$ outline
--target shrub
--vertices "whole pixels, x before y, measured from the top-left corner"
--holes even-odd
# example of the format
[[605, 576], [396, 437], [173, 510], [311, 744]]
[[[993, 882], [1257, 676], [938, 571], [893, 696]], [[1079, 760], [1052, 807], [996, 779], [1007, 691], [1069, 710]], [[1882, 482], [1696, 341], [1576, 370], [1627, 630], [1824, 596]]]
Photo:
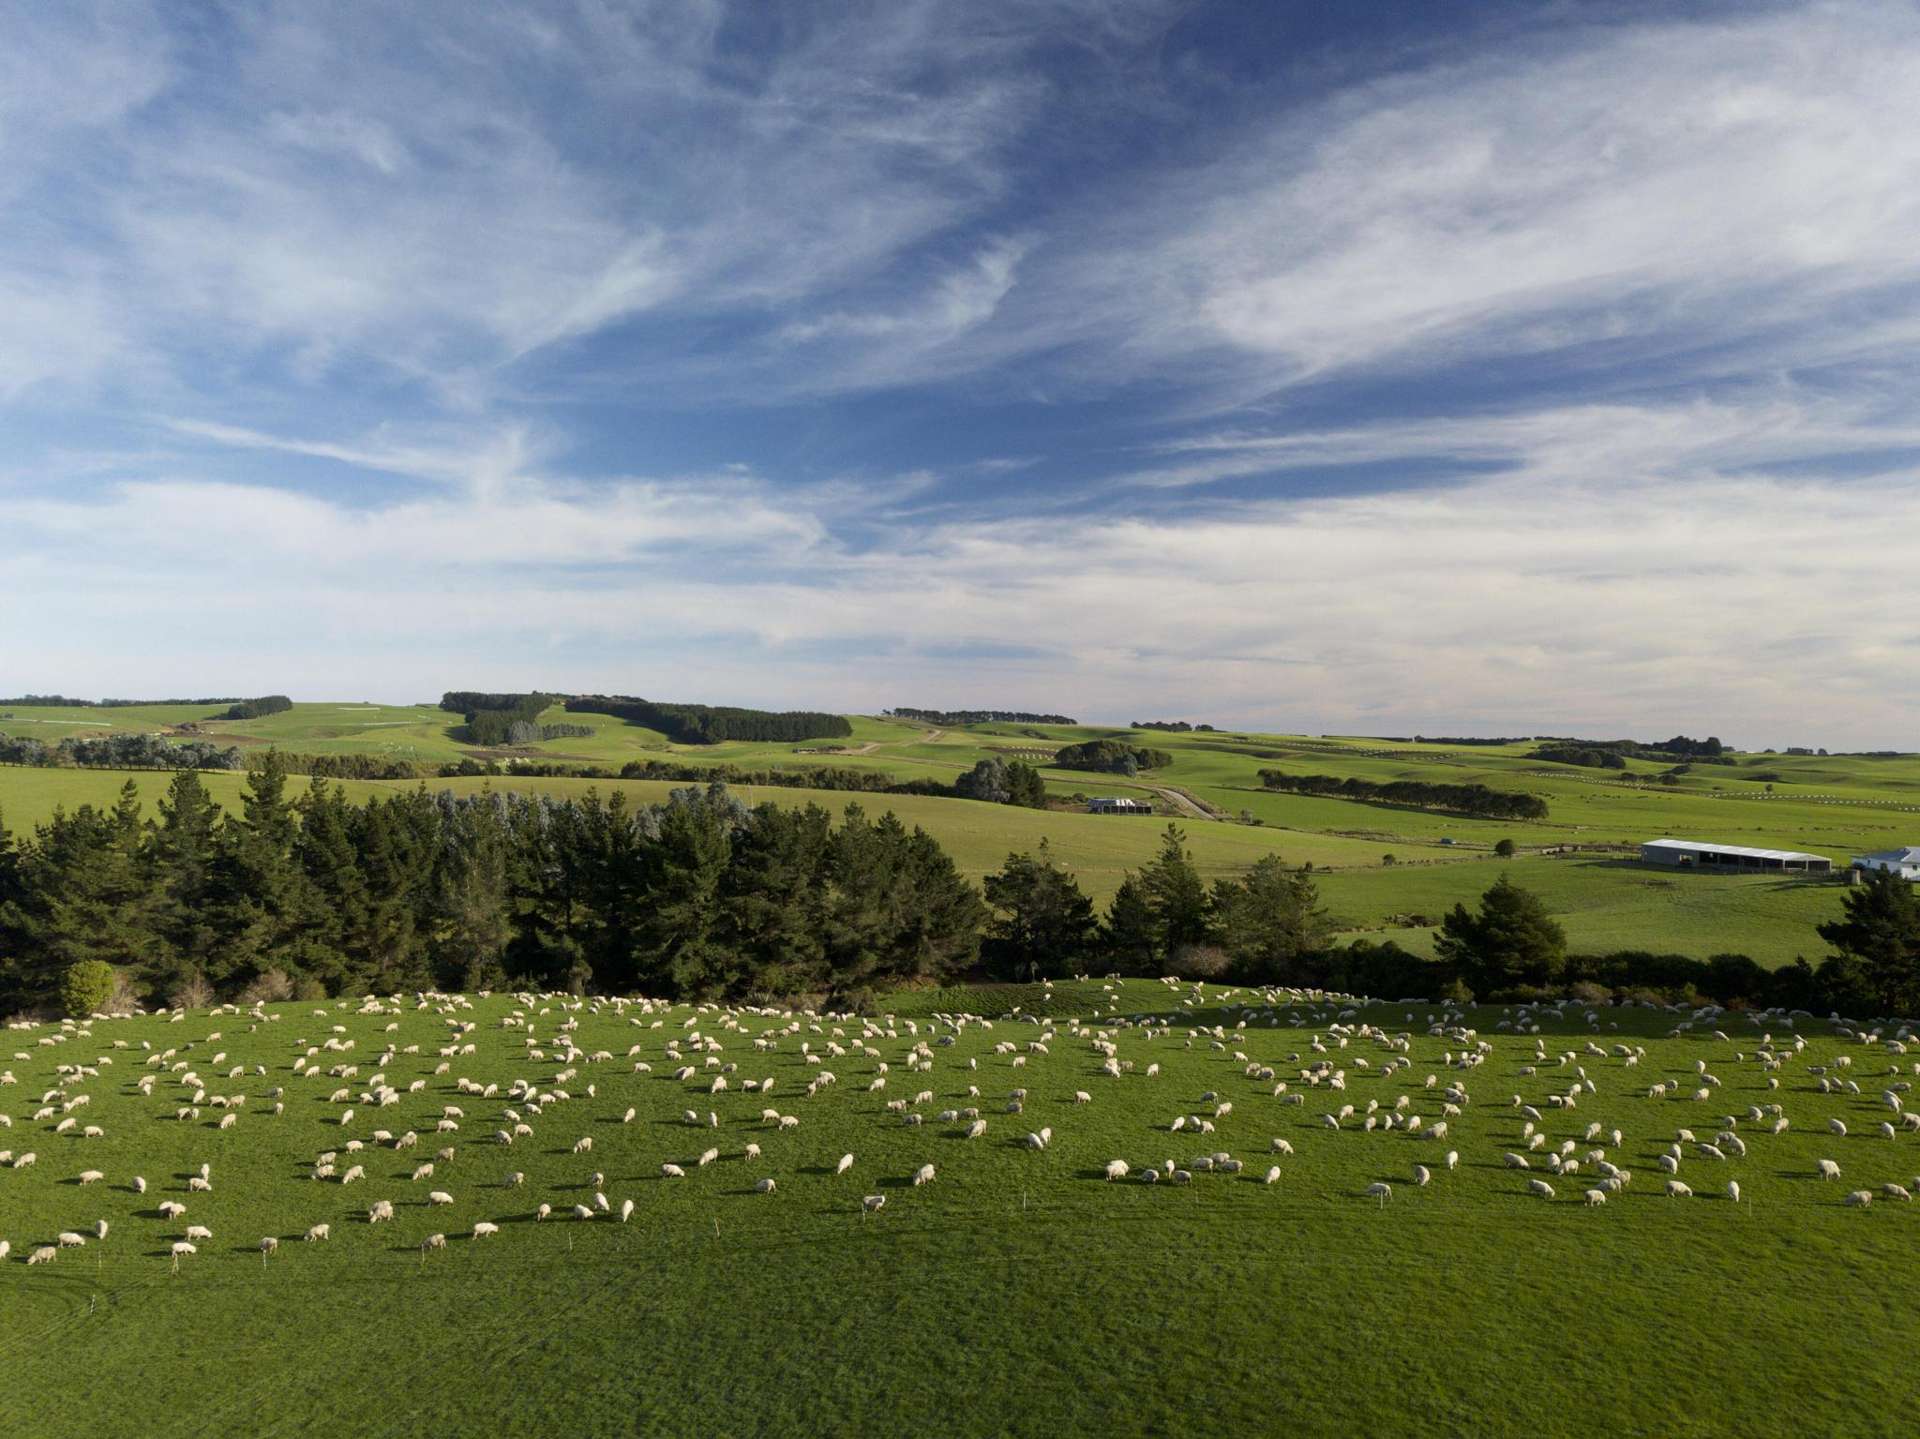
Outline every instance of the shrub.
[[136, 986], [126, 970], [115, 968], [113, 989], [103, 1008], [106, 1013], [123, 1014], [141, 1010], [143, 1003], [141, 992]]
[[116, 972], [113, 966], [101, 960], [84, 960], [71, 965], [61, 977], [61, 1001], [68, 1015], [75, 1017], [84, 1017], [104, 1010], [112, 997], [116, 983]]
[[1504, 858], [1512, 857], [1516, 852], [1517, 846], [1511, 838], [1503, 838], [1496, 843], [1493, 850], [1496, 856]]
[[295, 983], [285, 970], [275, 967], [270, 967], [261, 973], [243, 989], [238, 997], [240, 1002], [244, 1004], [283, 1002], [296, 997]]
[[324, 1001], [330, 997], [324, 983], [311, 976], [303, 976], [295, 982], [294, 999], [304, 1002]]
[[192, 970], [181, 976], [174, 984], [168, 996], [170, 1004], [177, 1009], [192, 1009], [210, 1007], [217, 1000], [212, 986], [198, 970]]
[[1173, 971], [1182, 978], [1205, 980], [1217, 979], [1225, 974], [1230, 966], [1230, 957], [1225, 949], [1215, 945], [1189, 944], [1181, 947], [1173, 956]]

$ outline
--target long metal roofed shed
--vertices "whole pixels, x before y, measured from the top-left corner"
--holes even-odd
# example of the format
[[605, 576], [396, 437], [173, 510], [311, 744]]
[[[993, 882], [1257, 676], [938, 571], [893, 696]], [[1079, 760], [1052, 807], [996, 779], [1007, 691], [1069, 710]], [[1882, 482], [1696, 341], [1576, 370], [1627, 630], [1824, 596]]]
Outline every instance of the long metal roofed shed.
[[1824, 874], [1833, 872], [1833, 860], [1829, 857], [1800, 852], [1696, 842], [1664, 837], [1640, 845], [1642, 861], [1673, 867], [1761, 870]]

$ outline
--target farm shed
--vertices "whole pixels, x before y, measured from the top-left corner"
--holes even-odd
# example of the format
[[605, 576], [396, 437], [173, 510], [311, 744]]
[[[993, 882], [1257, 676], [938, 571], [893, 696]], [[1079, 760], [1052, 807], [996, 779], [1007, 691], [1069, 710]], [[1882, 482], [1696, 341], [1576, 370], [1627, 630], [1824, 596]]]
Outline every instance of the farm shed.
[[1890, 872], [1909, 880], [1920, 881], [1920, 846], [1908, 846], [1897, 849], [1853, 857], [1850, 862], [1850, 868], [1863, 871], [1878, 870]]
[[1094, 797], [1088, 801], [1088, 812], [1094, 814], [1152, 815], [1153, 811], [1151, 804], [1126, 797]]
[[1833, 861], [1829, 857], [1800, 852], [1694, 842], [1670, 838], [1663, 838], [1641, 844], [1640, 852], [1643, 862], [1672, 867], [1775, 871], [1817, 874], [1832, 873]]

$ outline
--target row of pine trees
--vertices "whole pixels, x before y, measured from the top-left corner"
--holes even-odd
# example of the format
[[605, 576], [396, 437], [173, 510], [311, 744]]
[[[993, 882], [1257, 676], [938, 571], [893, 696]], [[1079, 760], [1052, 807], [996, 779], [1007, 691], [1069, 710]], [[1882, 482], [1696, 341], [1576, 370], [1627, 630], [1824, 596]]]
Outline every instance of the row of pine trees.
[[965, 879], [931, 835], [850, 804], [838, 821], [819, 805], [747, 807], [720, 785], [678, 790], [664, 803], [638, 806], [619, 793], [576, 798], [410, 791], [357, 803], [322, 777], [298, 787], [277, 755], [248, 776], [239, 813], [224, 815], [194, 771], [179, 772], [150, 816], [130, 781], [114, 806], [63, 811], [25, 837], [0, 832], [0, 1014], [48, 1003], [74, 965], [97, 960], [113, 967], [127, 998], [146, 1003], [520, 985], [693, 998], [857, 997], [902, 983], [981, 975], [1027, 980], [1091, 970], [1160, 975], [1173, 969], [1283, 979], [1289, 958], [1323, 943], [1326, 928], [1309, 878], [1268, 859], [1241, 879], [1206, 885], [1175, 828], [1154, 863], [1126, 879], [1103, 917], [1048, 851], [1015, 855], [981, 887]]

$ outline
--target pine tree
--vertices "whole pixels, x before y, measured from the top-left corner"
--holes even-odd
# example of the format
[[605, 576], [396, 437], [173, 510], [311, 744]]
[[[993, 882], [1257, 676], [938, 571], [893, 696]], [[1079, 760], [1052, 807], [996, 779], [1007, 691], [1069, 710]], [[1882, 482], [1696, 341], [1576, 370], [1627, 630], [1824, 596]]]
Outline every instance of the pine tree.
[[1159, 963], [1168, 967], [1184, 948], [1207, 944], [1211, 938], [1211, 902], [1207, 887], [1185, 844], [1185, 834], [1176, 825], [1168, 824], [1159, 855], [1140, 874], [1140, 885], [1153, 917], [1155, 956]]
[[1565, 931], [1553, 921], [1540, 897], [1512, 883], [1505, 874], [1483, 894], [1480, 912], [1472, 915], [1458, 902], [1444, 920], [1435, 943], [1436, 954], [1460, 967], [1481, 996], [1517, 985], [1543, 986], [1564, 970], [1566, 949]]
[[1159, 928], [1146, 892], [1136, 875], [1127, 875], [1122, 881], [1111, 900], [1104, 927], [1103, 944], [1111, 954], [1115, 971], [1127, 977], [1156, 977], [1166, 972], [1161, 960]]
[[1837, 969], [1857, 981], [1862, 992], [1882, 1014], [1910, 1014], [1920, 1007], [1920, 903], [1913, 884], [1887, 871], [1878, 871], [1844, 895], [1842, 918], [1819, 925], [1818, 935], [1836, 948], [1843, 963]]
[[1044, 838], [1035, 854], [1010, 853], [1001, 871], [984, 879], [985, 900], [993, 911], [981, 951], [990, 971], [1000, 977], [1025, 981], [1068, 976], [1085, 966], [1097, 931], [1092, 905], [1071, 874], [1056, 863]]
[[1239, 978], [1255, 983], [1291, 983], [1300, 960], [1325, 946], [1330, 930], [1326, 912], [1318, 907], [1318, 892], [1307, 872], [1287, 870], [1277, 855], [1267, 855], [1258, 860], [1244, 877], [1215, 884], [1214, 907], [1221, 941]]

